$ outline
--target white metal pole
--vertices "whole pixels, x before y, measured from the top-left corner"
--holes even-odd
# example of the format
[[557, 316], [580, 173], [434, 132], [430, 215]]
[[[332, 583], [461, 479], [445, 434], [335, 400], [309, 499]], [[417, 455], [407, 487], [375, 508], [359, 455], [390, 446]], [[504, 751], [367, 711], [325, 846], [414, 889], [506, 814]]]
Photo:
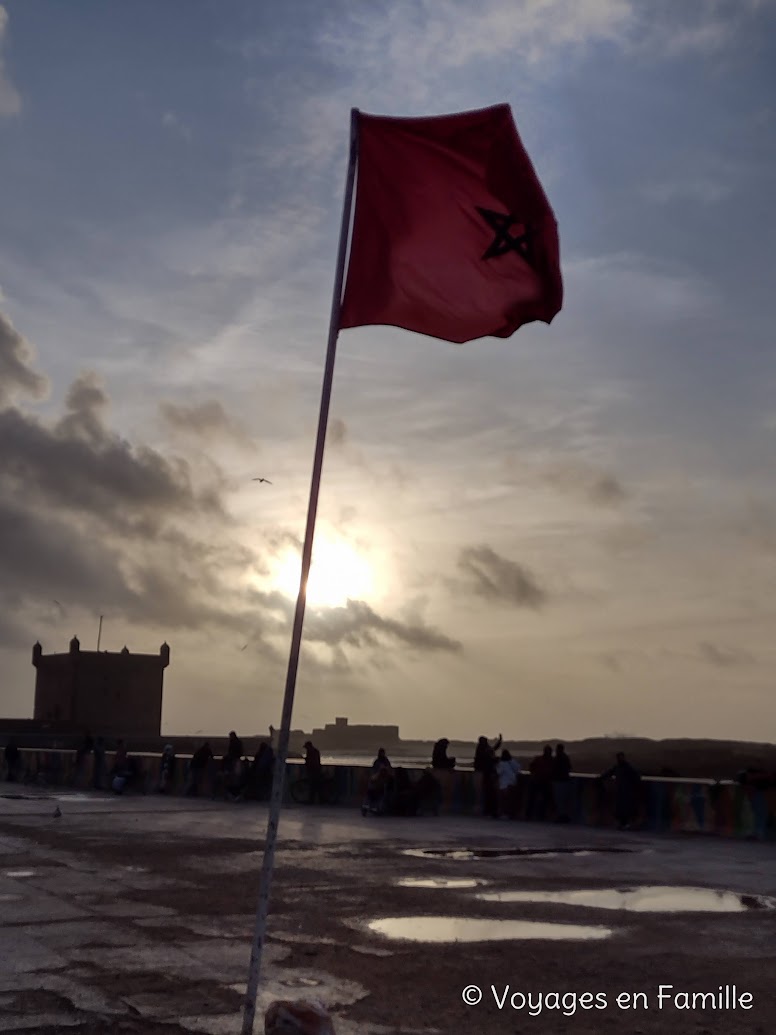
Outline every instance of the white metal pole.
[[257, 993], [263, 947], [266, 935], [267, 918], [276, 844], [285, 778], [285, 771], [306, 601], [306, 591], [311, 562], [314, 535], [337, 342], [357, 154], [358, 110], [352, 108], [349, 158], [330, 320], [328, 340], [310, 493], [299, 590], [295, 612], [269, 814], [261, 874], [254, 936], [252, 945], [241, 1035], [253, 1035]]

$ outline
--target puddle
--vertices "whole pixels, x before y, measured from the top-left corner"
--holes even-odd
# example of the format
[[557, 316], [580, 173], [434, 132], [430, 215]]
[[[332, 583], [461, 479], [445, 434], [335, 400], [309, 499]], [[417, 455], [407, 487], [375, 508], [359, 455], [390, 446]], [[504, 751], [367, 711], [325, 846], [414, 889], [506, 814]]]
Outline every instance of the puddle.
[[439, 889], [469, 889], [486, 884], [488, 882], [472, 878], [447, 878], [443, 877], [435, 878], [431, 877], [425, 878], [405, 877], [396, 881], [397, 886], [412, 888]]
[[776, 900], [761, 896], [736, 894], [732, 892], [701, 888], [661, 886], [645, 886], [628, 889], [594, 889], [588, 890], [487, 892], [476, 895], [480, 900], [504, 903], [547, 903], [636, 912], [721, 912], [725, 913], [742, 912], [752, 909], [776, 909]]
[[32, 877], [35, 875], [33, 870], [16, 870], [12, 871], [6, 871], [4, 875], [11, 878], [25, 878]]
[[402, 854], [418, 858], [440, 858], [464, 861], [470, 861], [474, 859], [483, 859], [509, 857], [547, 857], [563, 855], [570, 855], [580, 857], [595, 854], [631, 854], [637, 850], [619, 847], [562, 847], [558, 848], [478, 848], [456, 849], [404, 849]]
[[3, 893], [5, 894], [0, 894], [0, 902], [4, 902], [19, 901], [23, 899], [23, 895], [13, 894], [7, 894]]
[[322, 980], [312, 977], [296, 976], [287, 978], [281, 979], [279, 983], [284, 986], [294, 988], [318, 987], [323, 984]]
[[369, 930], [393, 939], [440, 943], [521, 940], [602, 940], [613, 934], [610, 929], [599, 926], [588, 926], [523, 920], [483, 919], [438, 916], [388, 917], [368, 923]]

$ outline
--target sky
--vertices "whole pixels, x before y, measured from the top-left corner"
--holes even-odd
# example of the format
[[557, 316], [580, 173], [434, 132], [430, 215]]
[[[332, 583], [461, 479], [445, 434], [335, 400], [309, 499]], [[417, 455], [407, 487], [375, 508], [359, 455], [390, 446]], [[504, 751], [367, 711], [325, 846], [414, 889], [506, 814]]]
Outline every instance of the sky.
[[443, 114], [507, 102], [558, 220], [566, 300], [556, 320], [459, 346], [393, 328], [355, 328], [340, 335], [293, 727], [308, 729], [347, 715], [352, 722], [398, 724], [406, 738], [574, 738], [607, 734], [776, 740], [776, 356], [772, 319], [776, 264], [776, 4], [771, 0], [478, 0], [265, 0], [78, 0], [1, 0], [0, 40], [0, 714], [32, 715], [35, 640], [49, 653], [65, 651], [72, 635], [94, 651], [103, 615], [101, 649], [151, 653], [170, 643], [163, 712], [165, 733], [256, 733], [279, 723], [311, 470], [346, 167], [350, 109], [400, 116]]

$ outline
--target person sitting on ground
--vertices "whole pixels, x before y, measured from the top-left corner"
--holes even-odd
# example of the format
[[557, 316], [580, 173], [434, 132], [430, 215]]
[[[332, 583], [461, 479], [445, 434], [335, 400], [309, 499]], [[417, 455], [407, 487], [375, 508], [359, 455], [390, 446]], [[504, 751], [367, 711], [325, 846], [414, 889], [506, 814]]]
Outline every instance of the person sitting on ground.
[[114, 754], [114, 758], [112, 771], [112, 775], [119, 775], [123, 774], [127, 767], [128, 757], [128, 753], [123, 739], [119, 738], [116, 743], [116, 749]]
[[615, 816], [620, 830], [629, 830], [636, 817], [638, 806], [638, 791], [641, 779], [640, 775], [637, 770], [627, 761], [624, 752], [617, 752], [615, 764], [603, 773], [599, 779], [604, 780], [614, 776], [615, 782]]
[[320, 800], [321, 793], [322, 773], [322, 769], [321, 756], [319, 751], [309, 739], [303, 746], [306, 752], [304, 760], [306, 777], [308, 782], [309, 790], [308, 804], [313, 804], [316, 799]]
[[202, 788], [202, 784], [211, 762], [214, 756], [210, 744], [206, 740], [194, 753], [189, 763], [188, 778], [187, 785], [185, 791], [185, 795], [197, 795]]
[[8, 782], [16, 782], [19, 776], [21, 768], [21, 755], [14, 736], [10, 737], [4, 750], [4, 754], [6, 767], [6, 778]]
[[483, 815], [495, 818], [498, 814], [498, 791], [497, 762], [496, 751], [500, 748], [503, 739], [501, 733], [492, 747], [486, 736], [480, 736], [475, 751], [473, 770], [481, 774], [482, 788], [482, 807]]
[[380, 748], [376, 757], [372, 765], [372, 773], [384, 768], [390, 770], [392, 767], [384, 748]]
[[129, 756], [123, 739], [118, 738], [113, 765], [110, 775], [111, 779], [111, 787], [115, 793], [121, 794], [126, 789], [127, 785], [137, 777], [137, 761]]
[[176, 766], [176, 760], [173, 745], [168, 743], [164, 749], [160, 762], [159, 781], [157, 787], [158, 793], [165, 793], [173, 786]]
[[498, 815], [505, 815], [512, 819], [516, 818], [517, 790], [517, 781], [520, 770], [520, 763], [513, 758], [508, 750], [504, 748], [496, 769], [499, 799], [498, 804]]
[[442, 738], [435, 743], [432, 752], [432, 769], [446, 769], [450, 770], [454, 768], [456, 764], [456, 759], [447, 756], [447, 749], [450, 741], [446, 738]]

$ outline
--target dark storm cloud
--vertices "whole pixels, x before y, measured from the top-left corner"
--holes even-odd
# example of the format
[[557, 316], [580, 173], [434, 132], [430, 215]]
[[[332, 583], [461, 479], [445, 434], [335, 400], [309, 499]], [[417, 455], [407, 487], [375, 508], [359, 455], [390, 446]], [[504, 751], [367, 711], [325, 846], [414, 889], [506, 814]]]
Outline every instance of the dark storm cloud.
[[67, 522], [52, 516], [37, 514], [32, 510], [0, 500], [0, 568], [3, 573], [3, 586], [51, 599], [60, 596], [70, 597], [70, 590], [76, 589], [79, 596], [98, 592], [112, 595], [124, 593], [124, 582], [116, 572], [115, 554], [102, 544], [80, 534]]
[[376, 648], [388, 646], [402, 646], [411, 651], [424, 652], [460, 652], [463, 648], [461, 643], [418, 621], [410, 623], [382, 616], [375, 611], [366, 602], [350, 600], [345, 607], [310, 612], [305, 624], [305, 635], [309, 640], [326, 644], [332, 647], [347, 645], [358, 648]]
[[[87, 519], [71, 520], [41, 514], [14, 504], [0, 502], [0, 567], [4, 577], [0, 586], [0, 613], [35, 612], [42, 601], [67, 600], [69, 611], [103, 609], [122, 619], [139, 624], [152, 624], [164, 630], [196, 629], [206, 624], [242, 634], [266, 626], [249, 595], [238, 588], [238, 576], [252, 557], [242, 547], [225, 542], [217, 546], [188, 537], [180, 531], [170, 532], [143, 545], [119, 535], [113, 539], [96, 529]], [[15, 624], [0, 623], [0, 637], [18, 639]], [[23, 639], [36, 634], [32, 621]]]
[[216, 437], [227, 438], [253, 450], [255, 446], [242, 424], [231, 417], [218, 400], [211, 399], [191, 404], [180, 404], [169, 401], [162, 402], [159, 407], [162, 417], [169, 426], [179, 431], [204, 440], [210, 440]]
[[4, 406], [18, 394], [25, 394], [37, 399], [44, 396], [48, 387], [47, 379], [31, 368], [32, 351], [28, 343], [15, 329], [8, 318], [0, 311], [0, 406]]
[[202, 513], [227, 520], [216, 487], [194, 489], [187, 461], [177, 457], [167, 458], [144, 445], [134, 446], [108, 429], [103, 418], [109, 399], [94, 374], [85, 374], [71, 386], [66, 403], [67, 412], [58, 423], [50, 426], [13, 408], [0, 411], [0, 439], [4, 447], [0, 452], [0, 491], [13, 496], [21, 494], [31, 503], [44, 504], [98, 517], [108, 524], [119, 523], [128, 528], [133, 518], [152, 522], [169, 514]]
[[[244, 571], [261, 567], [262, 558], [229, 538], [233, 524], [221, 501], [223, 478], [215, 467], [202, 488], [196, 484], [187, 461], [120, 438], [108, 425], [110, 397], [97, 375], [86, 371], [68, 389], [61, 418], [45, 422], [10, 405], [0, 411], [0, 612], [15, 618], [0, 623], [1, 640], [19, 642], [19, 626], [26, 627], [25, 640], [38, 628], [53, 599], [64, 600], [75, 621], [79, 611], [110, 614], [113, 618], [138, 624], [152, 624], [162, 630], [215, 628], [244, 636], [273, 624], [271, 616], [259, 611], [245, 584]], [[30, 350], [6, 321], [2, 323], [4, 399], [21, 390], [39, 395], [46, 382], [26, 366]]]
[[487, 600], [505, 603], [518, 607], [538, 609], [546, 602], [547, 596], [544, 590], [539, 586], [531, 572], [519, 564], [501, 556], [486, 544], [463, 549], [459, 556], [458, 567], [464, 574], [466, 585], [470, 592]]

